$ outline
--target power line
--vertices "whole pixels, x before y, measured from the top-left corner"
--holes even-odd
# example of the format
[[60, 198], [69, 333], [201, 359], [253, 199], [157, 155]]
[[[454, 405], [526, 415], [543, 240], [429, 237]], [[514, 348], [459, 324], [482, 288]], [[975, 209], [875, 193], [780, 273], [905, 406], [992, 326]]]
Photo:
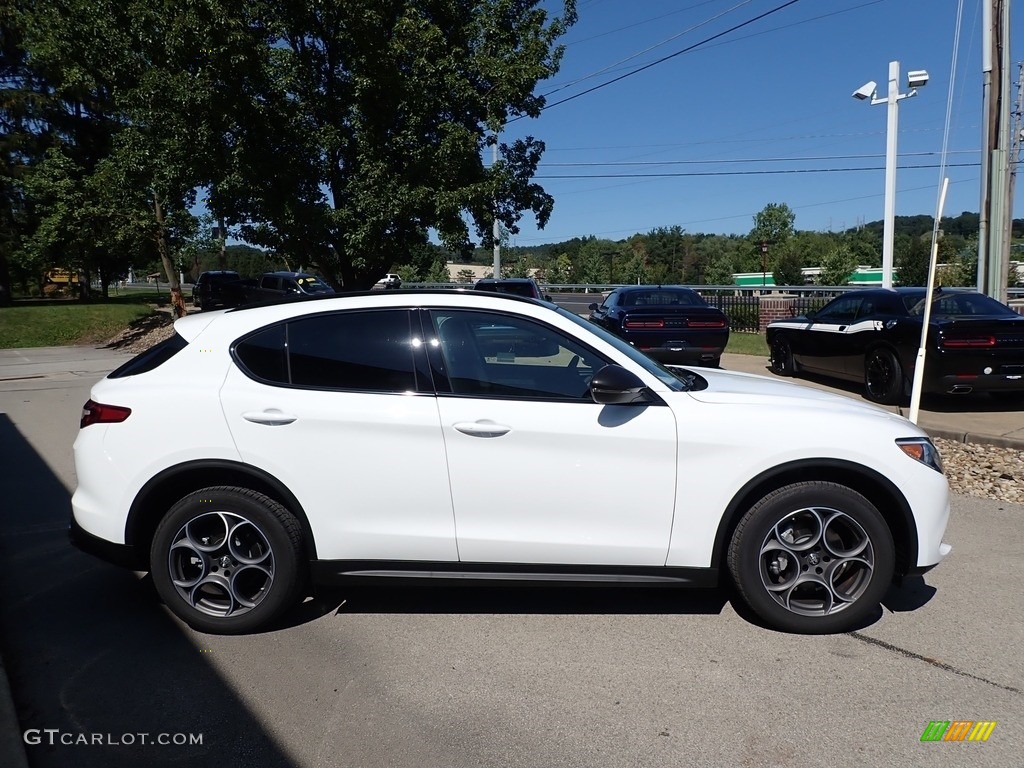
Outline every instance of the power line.
[[[681, 50], [626, 73], [620, 76], [560, 100], [544, 106], [542, 111], [568, 102], [613, 84], [676, 57], [684, 54], [710, 42], [776, 13], [800, 1], [798, 0], [790, 0], [777, 7], [698, 42]], [[525, 116], [517, 116], [507, 122], [514, 122]]]
[[[875, 159], [884, 157], [884, 154], [873, 154], [828, 155], [820, 156], [750, 158], [728, 159], [672, 160], [637, 161], [581, 162], [544, 162], [543, 167], [601, 167], [690, 165], [753, 163], [786, 162], [805, 162], [827, 160]], [[940, 155], [943, 153], [932, 151], [923, 152], [901, 153], [905, 157], [927, 157]], [[977, 154], [980, 150], [959, 150], [947, 154]]]
[[[596, 174], [566, 174], [536, 175], [535, 179], [591, 179], [614, 178], [662, 178], [685, 177], [746, 176], [769, 175], [857, 172], [886, 170], [884, 166], [874, 166], [870, 167], [852, 167], [805, 169], [782, 169], [727, 171], [707, 171], [648, 173]], [[940, 164], [919, 164], [917, 165], [899, 165], [898, 168], [906, 170], [928, 169], [939, 168]], [[945, 165], [945, 167], [978, 167], [981, 163], [958, 163]]]

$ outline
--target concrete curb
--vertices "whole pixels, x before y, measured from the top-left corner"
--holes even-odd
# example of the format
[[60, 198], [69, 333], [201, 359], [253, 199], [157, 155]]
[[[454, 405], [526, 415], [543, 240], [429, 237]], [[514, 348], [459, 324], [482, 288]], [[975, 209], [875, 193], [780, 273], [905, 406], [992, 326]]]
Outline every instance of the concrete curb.
[[1024, 440], [971, 432], [963, 432], [956, 430], [929, 427], [925, 426], [925, 430], [932, 438], [939, 438], [962, 443], [978, 444], [1010, 449], [1024, 451]]

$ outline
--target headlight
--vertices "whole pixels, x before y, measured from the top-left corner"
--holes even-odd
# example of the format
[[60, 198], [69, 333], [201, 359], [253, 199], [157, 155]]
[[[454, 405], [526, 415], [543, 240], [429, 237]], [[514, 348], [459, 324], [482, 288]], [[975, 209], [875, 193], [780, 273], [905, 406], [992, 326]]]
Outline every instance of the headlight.
[[895, 441], [897, 446], [908, 456], [928, 466], [941, 474], [944, 473], [941, 458], [937, 450], [929, 438], [921, 437], [901, 438]]

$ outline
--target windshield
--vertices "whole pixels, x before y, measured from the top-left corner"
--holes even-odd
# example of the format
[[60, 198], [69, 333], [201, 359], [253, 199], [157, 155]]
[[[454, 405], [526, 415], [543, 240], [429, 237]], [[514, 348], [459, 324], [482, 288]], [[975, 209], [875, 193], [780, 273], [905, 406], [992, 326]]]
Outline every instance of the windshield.
[[620, 338], [612, 334], [603, 328], [561, 307], [556, 307], [555, 311], [566, 317], [613, 346], [660, 380], [673, 391], [684, 391], [690, 388], [689, 383], [682, 372], [678, 374], [644, 354]]
[[318, 277], [314, 276], [302, 276], [295, 279], [302, 290], [307, 293], [313, 293], [334, 292], [329, 285]]

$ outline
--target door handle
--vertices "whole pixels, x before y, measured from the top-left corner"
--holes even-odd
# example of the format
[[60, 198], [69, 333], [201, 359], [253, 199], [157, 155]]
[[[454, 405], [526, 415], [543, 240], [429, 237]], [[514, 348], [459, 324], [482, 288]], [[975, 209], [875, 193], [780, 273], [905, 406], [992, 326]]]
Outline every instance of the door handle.
[[486, 421], [480, 421], [476, 422], [460, 422], [453, 425], [454, 429], [466, 435], [477, 437], [499, 437], [504, 435], [511, 431], [511, 427], [506, 426]]
[[267, 409], [263, 411], [251, 411], [243, 413], [242, 416], [245, 420], [259, 424], [273, 426], [289, 424], [297, 420], [296, 416], [285, 413], [277, 409]]

